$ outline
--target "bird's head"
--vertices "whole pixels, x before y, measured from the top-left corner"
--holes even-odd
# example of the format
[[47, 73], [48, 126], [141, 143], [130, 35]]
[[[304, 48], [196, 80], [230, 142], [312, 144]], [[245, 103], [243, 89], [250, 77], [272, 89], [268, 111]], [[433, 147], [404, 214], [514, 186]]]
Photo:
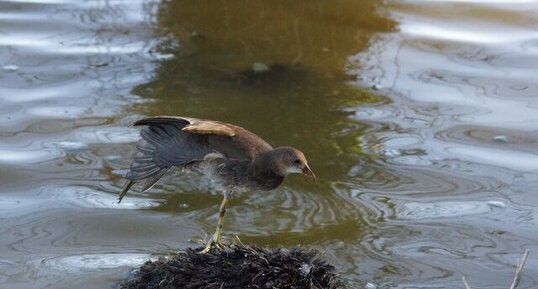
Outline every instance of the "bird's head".
[[308, 178], [315, 181], [316, 179], [315, 175], [310, 168], [304, 155], [300, 150], [290, 147], [278, 147], [272, 151], [272, 156], [275, 166], [276, 173], [282, 176], [286, 176], [292, 173], [299, 173], [304, 175]]

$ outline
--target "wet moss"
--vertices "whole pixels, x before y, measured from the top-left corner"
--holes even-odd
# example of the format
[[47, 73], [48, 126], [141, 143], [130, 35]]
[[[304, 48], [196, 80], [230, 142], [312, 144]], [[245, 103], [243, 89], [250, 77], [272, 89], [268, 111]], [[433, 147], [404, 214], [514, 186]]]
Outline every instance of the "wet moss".
[[142, 265], [132, 279], [121, 285], [121, 289], [167, 288], [204, 289], [259, 288], [322, 289], [344, 288], [343, 282], [336, 272], [334, 267], [326, 262], [317, 251], [298, 248], [290, 249], [269, 249], [245, 245], [234, 245], [221, 249], [217, 249], [205, 254], [199, 254], [200, 249], [189, 249], [177, 255], [153, 261], [149, 261]]

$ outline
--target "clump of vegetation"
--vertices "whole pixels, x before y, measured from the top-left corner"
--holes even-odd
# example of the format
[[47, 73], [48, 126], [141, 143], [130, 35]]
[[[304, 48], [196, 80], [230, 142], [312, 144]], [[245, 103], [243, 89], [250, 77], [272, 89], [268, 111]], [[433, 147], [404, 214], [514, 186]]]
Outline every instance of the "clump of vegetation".
[[298, 248], [288, 249], [269, 249], [240, 244], [213, 250], [204, 254], [199, 253], [200, 249], [189, 249], [174, 256], [153, 261], [149, 261], [142, 265], [133, 279], [121, 285], [122, 289], [164, 288], [169, 289], [177, 288], [196, 289], [255, 288], [259, 289], [268, 288], [313, 289], [329, 289], [344, 288], [343, 281], [335, 271], [334, 267], [322, 259], [317, 251]]

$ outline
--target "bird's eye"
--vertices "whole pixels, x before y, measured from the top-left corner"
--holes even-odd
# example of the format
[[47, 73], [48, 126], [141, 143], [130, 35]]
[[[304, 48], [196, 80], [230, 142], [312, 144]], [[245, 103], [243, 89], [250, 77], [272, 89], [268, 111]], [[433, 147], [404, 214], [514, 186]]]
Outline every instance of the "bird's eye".
[[295, 159], [294, 162], [294, 164], [298, 164], [297, 165], [301, 164], [301, 161], [299, 159]]

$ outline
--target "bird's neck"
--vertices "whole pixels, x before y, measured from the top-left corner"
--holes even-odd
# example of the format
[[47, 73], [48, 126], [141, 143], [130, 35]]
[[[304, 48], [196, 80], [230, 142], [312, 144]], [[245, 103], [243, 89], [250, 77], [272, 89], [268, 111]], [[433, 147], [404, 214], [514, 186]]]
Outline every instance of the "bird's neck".
[[275, 162], [275, 159], [271, 155], [271, 151], [264, 153], [257, 156], [252, 162], [250, 173], [253, 180], [263, 186], [260, 188], [268, 190], [276, 188], [284, 180], [285, 176], [278, 173], [279, 169]]
[[275, 155], [275, 150], [272, 150], [258, 154], [252, 161], [253, 172], [257, 174], [263, 174], [268, 175], [272, 174], [281, 176], [285, 178], [285, 174], [280, 173], [280, 170], [277, 164], [277, 159]]

